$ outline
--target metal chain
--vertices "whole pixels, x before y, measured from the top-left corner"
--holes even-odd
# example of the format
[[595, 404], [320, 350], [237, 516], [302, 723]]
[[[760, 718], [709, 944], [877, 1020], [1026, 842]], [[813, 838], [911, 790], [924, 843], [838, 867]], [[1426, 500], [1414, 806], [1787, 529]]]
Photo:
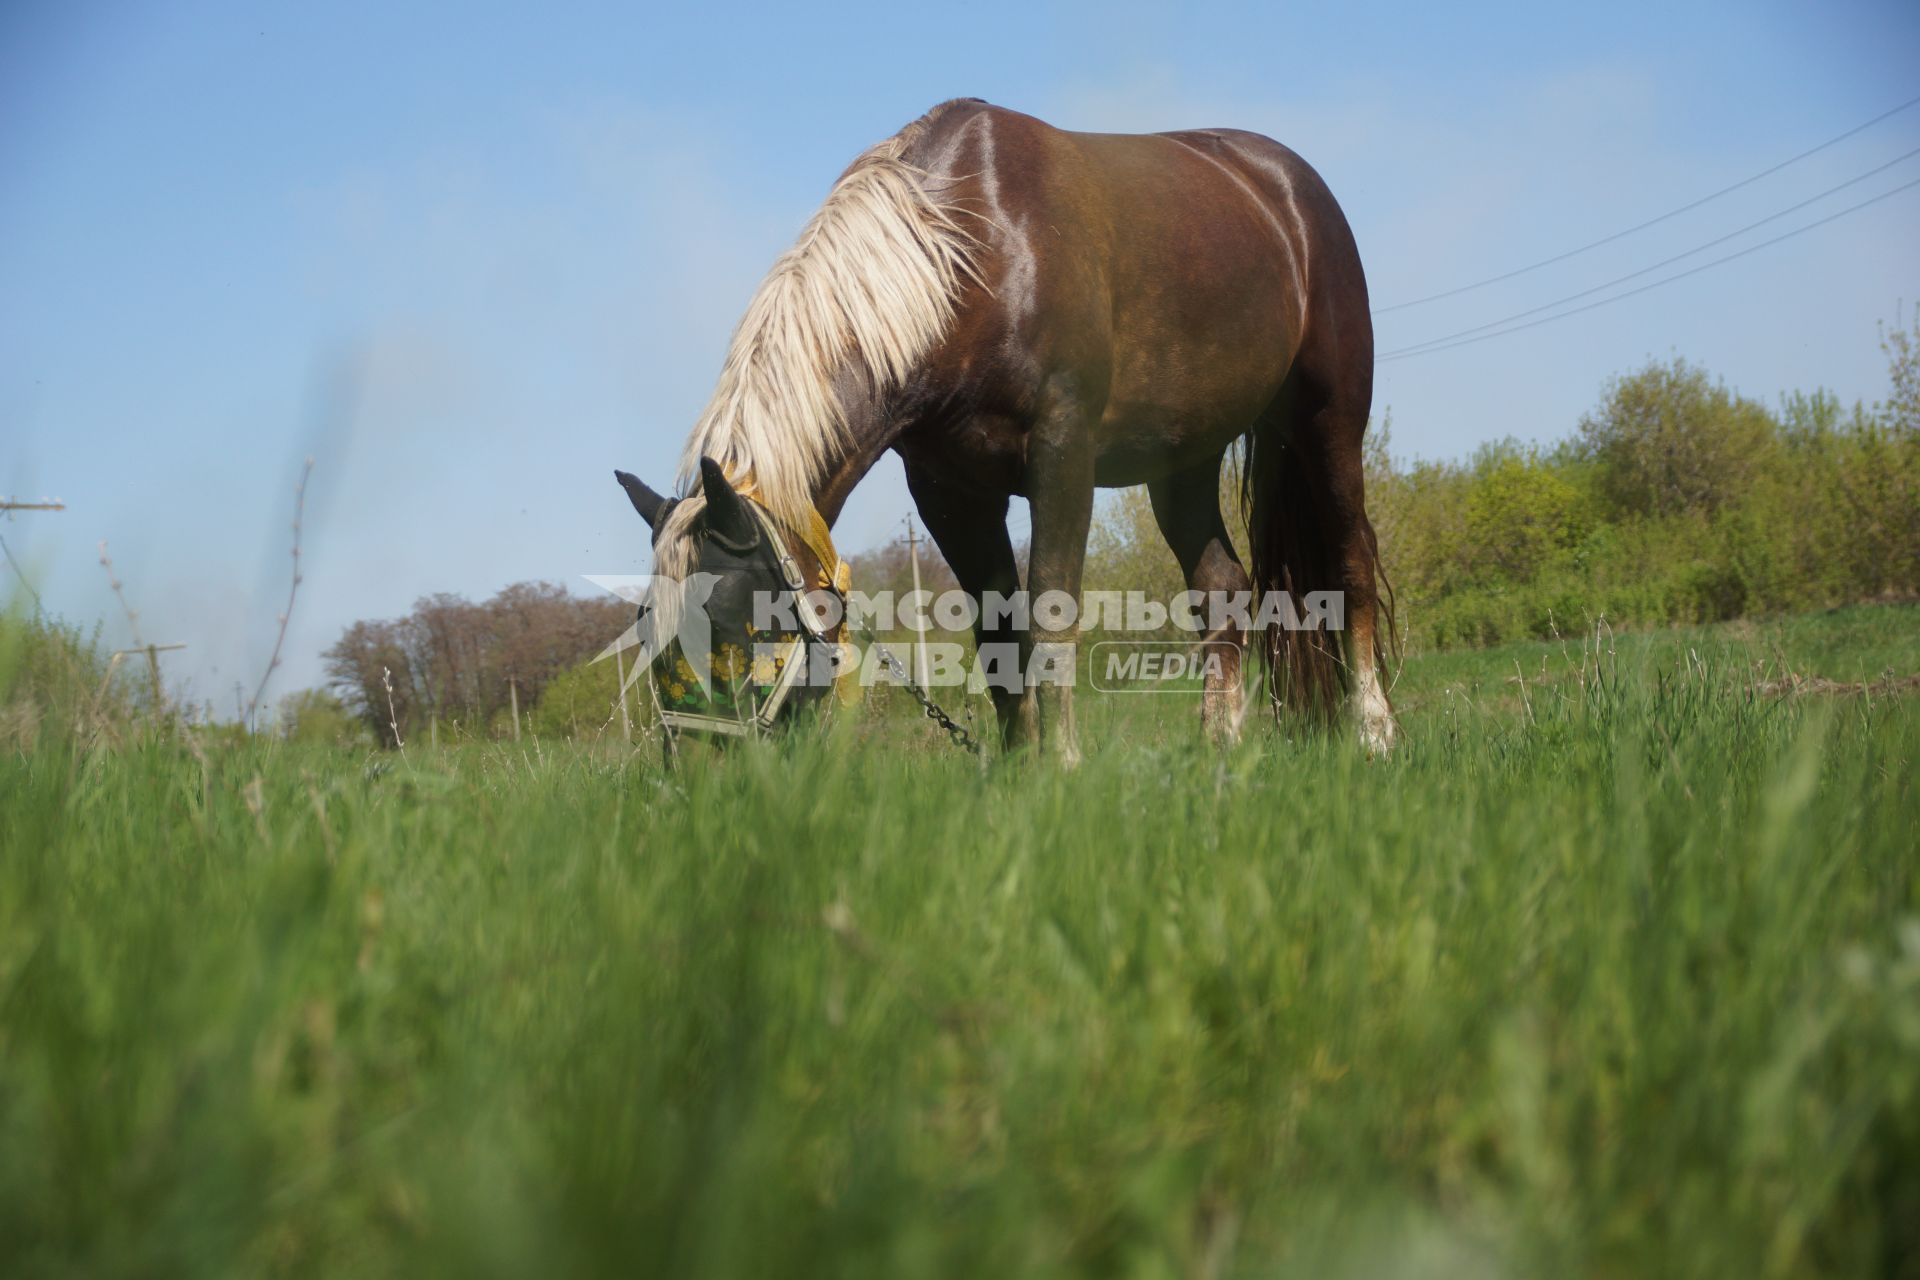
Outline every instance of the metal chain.
[[863, 627], [868, 641], [889, 669], [890, 673], [905, 686], [924, 711], [925, 716], [948, 734], [953, 744], [967, 750], [978, 757], [983, 755], [983, 748], [966, 728], [957, 723], [914, 682], [902, 664], [872, 633], [871, 629]]

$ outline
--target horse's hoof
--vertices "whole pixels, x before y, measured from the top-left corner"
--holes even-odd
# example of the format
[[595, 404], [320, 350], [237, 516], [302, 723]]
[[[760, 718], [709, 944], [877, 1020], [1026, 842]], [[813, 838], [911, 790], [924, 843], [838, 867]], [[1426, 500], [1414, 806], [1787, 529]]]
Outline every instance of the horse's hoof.
[[1392, 753], [1396, 739], [1396, 726], [1391, 717], [1370, 719], [1362, 723], [1359, 734], [1362, 747], [1369, 759], [1384, 758]]

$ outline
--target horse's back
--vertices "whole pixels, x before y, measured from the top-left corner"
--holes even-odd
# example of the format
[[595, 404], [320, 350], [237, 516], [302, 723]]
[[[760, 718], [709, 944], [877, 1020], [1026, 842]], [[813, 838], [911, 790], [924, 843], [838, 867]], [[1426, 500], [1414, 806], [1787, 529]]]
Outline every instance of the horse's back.
[[1338, 203], [1317, 171], [1297, 152], [1268, 136], [1234, 127], [1131, 134], [1065, 130], [1026, 114], [969, 97], [942, 103], [912, 125], [908, 158], [930, 173], [984, 182], [999, 201], [1020, 200], [1034, 208], [1087, 207], [1088, 197], [1097, 191], [1107, 204], [1127, 204], [1148, 228], [1195, 218], [1196, 208], [1252, 202], [1270, 215], [1285, 210], [1309, 234], [1337, 242], [1328, 247], [1351, 249], [1351, 236]]
[[1131, 135], [1077, 132], [973, 99], [944, 104], [903, 131], [907, 160], [932, 176], [937, 198], [970, 214], [982, 241], [983, 287], [969, 294], [930, 378], [932, 387], [965, 386], [964, 404], [1009, 424], [1025, 421], [1031, 406], [1063, 393], [1094, 406], [1101, 484], [1131, 484], [1214, 455], [1269, 410], [1295, 372], [1359, 386], [1350, 366], [1371, 368], [1371, 331], [1363, 279], [1346, 221], [1320, 176], [1297, 154], [1271, 138], [1232, 128]]
[[1059, 129], [1030, 116], [976, 101], [943, 105], [921, 123], [909, 157], [929, 173], [951, 177], [954, 203], [978, 212], [988, 253], [988, 286], [976, 303], [1014, 341], [990, 344], [968, 330], [962, 341], [973, 352], [995, 347], [1021, 352], [1030, 367], [1100, 385], [1103, 480], [1126, 484], [1165, 457], [1203, 454], [1244, 429], [1278, 394], [1308, 328], [1313, 277], [1324, 251], [1351, 256], [1351, 240], [1321, 180], [1296, 154], [1270, 139], [1235, 129], [1148, 134], [1083, 133]]

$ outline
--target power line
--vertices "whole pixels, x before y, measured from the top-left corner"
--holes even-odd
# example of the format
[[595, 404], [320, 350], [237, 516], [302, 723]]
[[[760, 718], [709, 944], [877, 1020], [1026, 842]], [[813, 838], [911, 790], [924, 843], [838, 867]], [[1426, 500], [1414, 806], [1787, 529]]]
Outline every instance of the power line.
[[1418, 349], [1450, 343], [1457, 339], [1500, 327], [1603, 291], [1640, 277], [1737, 238], [1778, 219], [1811, 206], [1838, 192], [1875, 176], [1920, 154], [1920, 147], [1784, 209], [1779, 210], [1743, 227], [1700, 244], [1648, 266], [1591, 287], [1507, 316], [1446, 335], [1416, 343], [1387, 353], [1383, 358], [1414, 354]]
[[1504, 273], [1412, 300], [1374, 309], [1372, 314], [1380, 315], [1455, 296], [1501, 282], [1568, 259], [1631, 235], [1693, 210], [1733, 192], [1741, 189], [1814, 155], [1920, 103], [1920, 97], [1915, 97], [1811, 148], [1717, 191], [1631, 227], [1570, 250]]
[[1567, 318], [1641, 294], [1743, 257], [1829, 223], [1920, 185], [1920, 179], [1915, 179], [1790, 231], [1735, 252], [1617, 295], [1510, 327], [1442, 344], [1400, 350], [1377, 357], [1376, 363], [1436, 353], [1504, 336]]

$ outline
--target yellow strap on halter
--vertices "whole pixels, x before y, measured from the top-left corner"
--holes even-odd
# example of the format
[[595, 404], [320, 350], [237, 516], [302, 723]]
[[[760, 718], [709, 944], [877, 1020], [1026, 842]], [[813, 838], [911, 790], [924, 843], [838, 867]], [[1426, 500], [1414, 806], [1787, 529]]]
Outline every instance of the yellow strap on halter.
[[[796, 531], [801, 540], [813, 555], [821, 570], [821, 577], [811, 585], [817, 587], [830, 587], [844, 596], [851, 588], [850, 566], [840, 558], [833, 543], [827, 523], [817, 509], [809, 506], [807, 513], [807, 527]], [[728, 481], [740, 495], [771, 513], [771, 509], [761, 496], [751, 473], [739, 479], [729, 472]]]
[[818, 510], [810, 506], [807, 513], [808, 527], [797, 532], [821, 566], [826, 577], [820, 586], [830, 585], [844, 597], [851, 588], [851, 567], [838, 555], [825, 520]]
[[[833, 543], [826, 520], [815, 507], [808, 505], [806, 527], [795, 531], [816, 560], [820, 575], [811, 585], [815, 588], [832, 588], [845, 600], [851, 589], [851, 568], [839, 555]], [[841, 643], [844, 665], [835, 681], [835, 698], [844, 705], [856, 705], [861, 699], [857, 663], [851, 661], [843, 638]], [[727, 480], [740, 495], [772, 514], [771, 509], [762, 498], [751, 473], [739, 478], [729, 473]]]

